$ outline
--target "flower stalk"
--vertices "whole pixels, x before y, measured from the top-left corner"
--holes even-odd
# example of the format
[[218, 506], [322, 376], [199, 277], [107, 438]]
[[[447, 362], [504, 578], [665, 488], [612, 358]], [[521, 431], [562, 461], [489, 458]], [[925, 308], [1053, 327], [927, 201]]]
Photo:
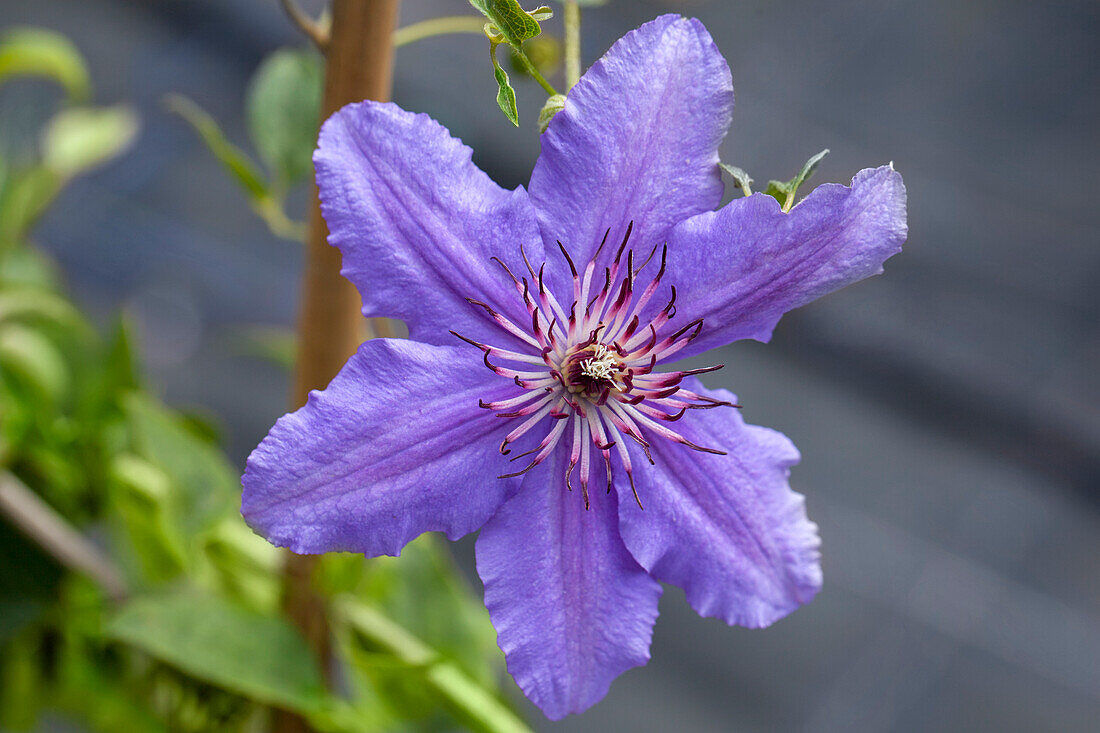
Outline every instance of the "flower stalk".
[[511, 47], [516, 58], [530, 76], [546, 91], [548, 95], [552, 96], [560, 94], [545, 78], [530, 59], [522, 48]]
[[577, 83], [581, 75], [580, 21], [580, 9], [576, 0], [565, 0], [564, 9], [565, 64], [566, 92]]

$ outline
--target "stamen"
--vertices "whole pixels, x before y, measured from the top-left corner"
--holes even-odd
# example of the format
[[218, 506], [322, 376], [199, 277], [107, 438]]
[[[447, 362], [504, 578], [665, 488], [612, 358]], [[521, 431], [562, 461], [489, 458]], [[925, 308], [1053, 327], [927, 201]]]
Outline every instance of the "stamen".
[[[668, 247], [662, 244], [660, 263], [651, 281], [639, 292], [637, 279], [657, 254], [656, 244], [639, 267], [635, 267], [635, 253], [629, 246], [635, 224], [631, 220], [609, 265], [604, 267], [604, 281], [593, 294], [595, 272], [612, 228], [608, 228], [594, 253], [581, 270], [563, 243], [557, 242], [572, 279], [572, 301], [566, 310], [547, 283], [547, 263], [532, 263], [523, 245], [519, 253], [529, 276], [518, 278], [500, 258], [492, 258], [513, 282], [531, 320], [521, 326], [484, 301], [468, 298], [470, 305], [483, 310], [502, 331], [523, 344], [515, 350], [482, 343], [453, 332], [459, 338], [482, 351], [485, 366], [524, 390], [520, 395], [478, 404], [505, 419], [522, 419], [501, 442], [500, 453], [510, 455], [509, 446], [534, 429], [546, 431], [536, 446], [510, 458], [511, 462], [533, 457], [523, 469], [500, 477], [518, 477], [536, 467], [569, 440], [569, 461], [565, 476], [566, 488], [573, 491], [572, 474], [577, 469], [585, 508], [589, 510], [593, 449], [601, 452], [609, 493], [615, 484], [612, 448], [628, 480], [635, 502], [642, 509], [624, 436], [638, 444], [652, 465], [651, 440], [655, 436], [707, 453], [723, 454], [720, 450], [697, 445], [669, 427], [693, 410], [737, 405], [684, 389], [684, 379], [722, 368], [718, 366], [669, 372], [655, 372], [657, 365], [683, 349], [702, 332], [703, 319], [695, 319], [667, 334], [665, 327], [676, 315], [676, 288], [672, 285], [668, 302], [649, 322], [642, 321], [642, 313], [660, 288], [667, 269]], [[525, 371], [498, 365], [496, 360], [533, 366]]]

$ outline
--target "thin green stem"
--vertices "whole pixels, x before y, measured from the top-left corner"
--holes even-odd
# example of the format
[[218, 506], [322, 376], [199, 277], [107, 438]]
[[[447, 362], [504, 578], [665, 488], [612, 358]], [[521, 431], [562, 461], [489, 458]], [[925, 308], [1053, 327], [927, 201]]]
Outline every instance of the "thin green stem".
[[543, 76], [537, 69], [521, 48], [512, 47], [513, 52], [524, 68], [547, 93], [552, 96], [560, 94]]
[[465, 33], [484, 35], [485, 18], [473, 16], [447, 16], [430, 19], [405, 26], [394, 31], [393, 43], [396, 48], [427, 38], [446, 34]]
[[581, 74], [580, 19], [580, 9], [576, 0], [565, 0], [564, 7], [565, 61], [566, 86], [567, 90], [576, 84]]

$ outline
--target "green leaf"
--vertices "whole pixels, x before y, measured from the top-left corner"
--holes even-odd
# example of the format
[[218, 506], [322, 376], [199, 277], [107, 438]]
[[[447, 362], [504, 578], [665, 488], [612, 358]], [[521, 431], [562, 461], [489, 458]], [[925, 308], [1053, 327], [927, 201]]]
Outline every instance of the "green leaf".
[[38, 331], [16, 324], [8, 324], [0, 330], [0, 374], [12, 374], [41, 397], [52, 404], [57, 404], [66, 396], [71, 385], [71, 374], [63, 356], [53, 342]]
[[368, 600], [426, 642], [457, 662], [474, 678], [486, 685], [494, 685], [502, 660], [495, 633], [480, 595], [475, 593], [455, 565], [448, 546], [439, 535], [427, 534], [406, 545], [400, 558], [376, 558], [365, 564], [360, 560], [354, 575], [358, 585], [359, 596]]
[[18, 76], [40, 76], [52, 79], [62, 85], [72, 101], [84, 101], [91, 97], [91, 82], [85, 61], [74, 45], [64, 36], [52, 31], [36, 28], [15, 28], [7, 31], [0, 39], [0, 84]]
[[[479, 696], [496, 699], [504, 661], [484, 604], [456, 567], [447, 545], [438, 534], [425, 534], [407, 545], [399, 558], [375, 558], [368, 561], [352, 555], [325, 555], [319, 568], [318, 585], [327, 596], [348, 596], [399, 623], [405, 636], [414, 638], [435, 657], [460, 671], [468, 684], [480, 686]], [[409, 656], [404, 646], [399, 650], [357, 633], [341, 637], [361, 686], [381, 696], [396, 716], [418, 721], [424, 728], [437, 724], [447, 729], [455, 727], [442, 716], [448, 711], [479, 731], [485, 727], [470, 723], [447, 695], [425, 680], [422, 666], [416, 655]]]
[[249, 611], [221, 599], [192, 593], [177, 593], [172, 595], [139, 597], [128, 603], [107, 625], [107, 634], [197, 678], [263, 703], [307, 714], [328, 707], [328, 698], [320, 672], [308, 647], [297, 631], [284, 620]]
[[128, 564], [139, 566], [141, 577], [154, 583], [177, 577], [188, 565], [186, 547], [175, 522], [170, 516], [172, 487], [170, 479], [160, 468], [135, 455], [121, 453], [111, 462], [111, 516], [120, 522], [133, 551]]
[[64, 328], [83, 331], [87, 326], [79, 312], [63, 297], [39, 288], [29, 287], [13, 287], [0, 290], [0, 326], [9, 322], [47, 323]]
[[824, 149], [806, 162], [799, 174], [790, 180], [785, 182], [770, 180], [764, 193], [775, 197], [781, 205], [784, 212], [789, 211], [793, 206], [795, 197], [800, 186], [809, 179], [820, 162], [829, 153], [829, 149]]
[[11, 287], [22, 289], [47, 291], [56, 290], [60, 287], [61, 281], [56, 265], [44, 252], [32, 247], [15, 247], [4, 252], [0, 244], [0, 285], [4, 289]]
[[[423, 685], [441, 700], [452, 713], [470, 729], [487, 733], [525, 733], [530, 730], [517, 715], [491, 693], [468, 676], [459, 666], [443, 657], [439, 653], [402, 627], [369, 606], [347, 596], [337, 602], [338, 617], [353, 633], [359, 642], [392, 656], [411, 672], [417, 672]], [[358, 656], [358, 663], [369, 662], [368, 656]]]
[[249, 157], [241, 149], [229, 142], [215, 120], [190, 99], [178, 94], [170, 94], [165, 99], [165, 105], [167, 109], [180, 115], [195, 129], [213, 155], [233, 177], [251, 199], [263, 199], [269, 195], [269, 186], [263, 174]]
[[263, 611], [276, 609], [281, 595], [282, 585], [279, 573], [282, 566], [282, 559], [279, 550], [251, 531], [238, 516], [228, 517], [202, 538], [200, 552], [208, 562], [212, 580], [211, 586], [218, 588], [220, 592], [252, 609]]
[[485, 15], [489, 20], [500, 32], [508, 43], [517, 48], [526, 40], [533, 38], [541, 33], [539, 22], [519, 4], [518, 0], [469, 0], [471, 5]]
[[323, 82], [323, 61], [317, 53], [305, 50], [281, 49], [267, 57], [251, 80], [246, 100], [246, 113], [251, 139], [277, 181], [284, 186], [300, 181], [312, 173], [312, 153], [317, 141]]
[[753, 180], [742, 168], [719, 162], [719, 167], [733, 178], [736, 184], [742, 191], [744, 196], [749, 196], [752, 194], [751, 187]]
[[494, 75], [498, 85], [497, 104], [506, 117], [518, 128], [519, 123], [516, 94], [510, 83], [509, 77], [499, 63], [496, 57], [496, 48], [499, 44], [490, 42], [490, 54], [494, 70]]
[[180, 524], [179, 529], [184, 537], [189, 538], [209, 529], [224, 517], [235, 513], [240, 489], [238, 473], [216, 447], [194, 435], [180, 418], [148, 396], [134, 391], [123, 400], [124, 412], [129, 425], [137, 454], [160, 468], [172, 481], [172, 515]]
[[113, 393], [140, 388], [140, 379], [138, 365], [130, 324], [124, 317], [120, 317], [117, 321], [108, 343], [104, 367], [104, 372], [106, 391]]
[[196, 130], [215, 157], [238, 184], [249, 198], [253, 210], [276, 236], [304, 242], [306, 229], [303, 223], [290, 220], [285, 213], [281, 196], [277, 195], [258, 166], [238, 147], [230, 143], [214, 119], [193, 102], [185, 97], [173, 94], [165, 97], [165, 104], [168, 109], [181, 115]]
[[120, 105], [112, 107], [97, 108], [87, 107], [70, 108], [57, 113], [50, 121], [44, 132], [42, 143], [44, 165], [62, 178], [67, 179], [91, 169], [119, 155], [134, 141], [139, 128], [138, 117], [131, 107]]
[[0, 251], [21, 243], [30, 229], [50, 205], [62, 188], [63, 182], [58, 173], [43, 165], [38, 165], [23, 170], [10, 176], [0, 197]]

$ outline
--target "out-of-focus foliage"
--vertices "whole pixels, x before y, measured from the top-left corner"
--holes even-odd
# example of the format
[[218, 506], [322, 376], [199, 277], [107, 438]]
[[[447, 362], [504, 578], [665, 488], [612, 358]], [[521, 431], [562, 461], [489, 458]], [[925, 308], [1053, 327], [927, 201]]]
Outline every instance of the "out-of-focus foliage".
[[166, 101], [167, 108], [183, 117], [198, 133], [210, 151], [246, 195], [254, 211], [277, 236], [302, 241], [305, 236], [305, 224], [289, 219], [285, 212], [286, 198], [289, 188], [310, 178], [312, 173], [312, 153], [316, 143], [320, 112], [323, 78], [323, 61], [313, 50], [280, 49], [262, 63], [250, 83], [246, 100], [246, 113], [251, 141], [267, 169], [267, 173], [242, 149], [230, 142], [215, 120], [193, 101], [179, 95], [171, 95]]
[[[137, 117], [126, 107], [86, 107], [91, 91], [83, 61], [70, 43], [48, 31], [22, 30], [0, 40], [0, 83], [25, 75], [60, 82], [65, 92], [59, 112], [44, 121], [38, 147], [0, 164], [0, 475], [13, 476], [106, 553], [122, 572], [130, 592], [119, 605], [87, 579], [73, 574], [0, 516], [0, 730], [33, 729], [45, 709], [73, 718], [95, 731], [263, 731], [273, 707], [296, 711], [321, 731], [453, 730], [457, 725], [490, 732], [525, 729], [500, 696], [501, 659], [486, 612], [435, 537], [427, 536], [408, 546], [400, 563], [343, 555], [326, 556], [320, 561], [319, 590], [331, 605], [341, 691], [333, 690], [299, 634], [281, 613], [282, 554], [246, 528], [239, 514], [239, 478], [208, 428], [161, 403], [144, 386], [133, 339], [124, 317], [104, 334], [67, 299], [51, 261], [30, 240], [34, 224], [70, 180], [122, 154], [137, 133]], [[263, 66], [251, 88], [249, 106], [256, 146], [271, 170], [269, 176], [223, 137], [213, 120], [185, 101], [176, 104], [251, 196], [267, 196], [280, 213], [285, 188], [306, 176], [314, 131], [306, 134], [307, 118], [316, 123], [320, 73], [316, 58], [283, 51]], [[287, 352], [285, 338], [277, 336], [279, 354]]]
[[32, 28], [16, 28], [5, 31], [0, 38], [0, 84], [12, 78], [31, 76], [39, 76], [52, 79], [64, 87], [70, 99], [75, 102], [87, 101], [91, 95], [91, 80], [83, 58], [73, 44], [65, 37], [47, 30]]
[[312, 176], [312, 152], [316, 144], [323, 82], [323, 64], [317, 53], [311, 50], [282, 49], [269, 56], [258, 69], [251, 82], [246, 99], [246, 112], [250, 136], [261, 157], [272, 174], [276, 189], [281, 190]]

